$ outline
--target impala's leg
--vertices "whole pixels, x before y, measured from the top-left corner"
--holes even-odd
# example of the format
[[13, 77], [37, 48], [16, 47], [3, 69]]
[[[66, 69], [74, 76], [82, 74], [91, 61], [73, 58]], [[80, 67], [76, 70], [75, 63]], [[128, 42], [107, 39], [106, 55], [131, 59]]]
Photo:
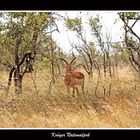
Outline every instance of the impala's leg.
[[69, 95], [70, 93], [70, 88], [71, 87], [67, 86], [67, 91]]
[[73, 96], [74, 98], [75, 90], [75, 86], [73, 86]]
[[81, 86], [83, 94], [84, 96], [84, 80]]
[[79, 95], [79, 91], [77, 87], [76, 86], [76, 90], [78, 97]]

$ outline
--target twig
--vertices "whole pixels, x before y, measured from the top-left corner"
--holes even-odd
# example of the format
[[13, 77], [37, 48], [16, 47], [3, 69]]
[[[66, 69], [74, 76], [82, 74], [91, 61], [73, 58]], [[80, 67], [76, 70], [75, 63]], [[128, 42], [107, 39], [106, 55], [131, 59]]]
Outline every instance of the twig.
[[37, 97], [38, 95], [38, 90], [36, 85], [35, 78], [34, 79], [33, 75], [31, 71], [31, 78], [33, 82], [36, 93]]

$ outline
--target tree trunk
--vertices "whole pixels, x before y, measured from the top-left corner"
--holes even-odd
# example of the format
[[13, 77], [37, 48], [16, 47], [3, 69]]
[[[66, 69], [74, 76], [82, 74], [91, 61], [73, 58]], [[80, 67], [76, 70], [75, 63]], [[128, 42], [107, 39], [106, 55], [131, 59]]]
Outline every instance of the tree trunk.
[[103, 59], [103, 63], [104, 73], [104, 77], [106, 77], [106, 57], [104, 52]]
[[55, 57], [54, 52], [54, 48], [53, 43], [51, 38], [51, 66], [52, 78], [52, 82], [55, 83], [55, 72], [54, 63], [55, 59], [54, 61]]
[[21, 94], [22, 92], [22, 76], [19, 71], [18, 73], [17, 70], [14, 72], [14, 78], [15, 92], [17, 94]]
[[15, 81], [14, 79], [15, 83], [15, 94], [21, 94], [22, 92], [22, 79], [18, 79], [18, 77]]
[[54, 67], [54, 63], [53, 59], [51, 64], [52, 76], [52, 82], [55, 83], [55, 72]]

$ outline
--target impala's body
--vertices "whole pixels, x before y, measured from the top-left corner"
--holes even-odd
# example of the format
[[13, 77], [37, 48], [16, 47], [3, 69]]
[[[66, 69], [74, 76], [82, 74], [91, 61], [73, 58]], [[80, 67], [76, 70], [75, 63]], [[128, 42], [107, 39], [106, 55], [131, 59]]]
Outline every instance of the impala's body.
[[80, 86], [81, 86], [83, 94], [84, 92], [84, 84], [85, 78], [84, 74], [80, 72], [76, 72], [72, 69], [72, 62], [73, 62], [75, 58], [71, 61], [71, 63], [68, 63], [66, 60], [62, 59], [60, 60], [63, 60], [66, 64], [66, 69], [65, 80], [64, 81], [67, 88], [68, 93], [70, 93], [70, 88], [73, 88], [73, 95], [74, 97], [75, 89], [76, 89], [78, 93], [77, 87], [75, 87], [79, 85]]

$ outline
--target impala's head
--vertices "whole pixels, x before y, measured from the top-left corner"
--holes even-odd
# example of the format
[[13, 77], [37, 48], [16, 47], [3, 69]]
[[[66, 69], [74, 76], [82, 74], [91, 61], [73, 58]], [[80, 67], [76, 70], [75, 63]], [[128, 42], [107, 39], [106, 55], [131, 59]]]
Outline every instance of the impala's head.
[[65, 59], [61, 58], [60, 58], [64, 63], [65, 61], [66, 66], [65, 64], [66, 68], [66, 72], [70, 72], [74, 70], [72, 70], [73, 65], [72, 64], [76, 58], [75, 56], [71, 61], [69, 64]]

